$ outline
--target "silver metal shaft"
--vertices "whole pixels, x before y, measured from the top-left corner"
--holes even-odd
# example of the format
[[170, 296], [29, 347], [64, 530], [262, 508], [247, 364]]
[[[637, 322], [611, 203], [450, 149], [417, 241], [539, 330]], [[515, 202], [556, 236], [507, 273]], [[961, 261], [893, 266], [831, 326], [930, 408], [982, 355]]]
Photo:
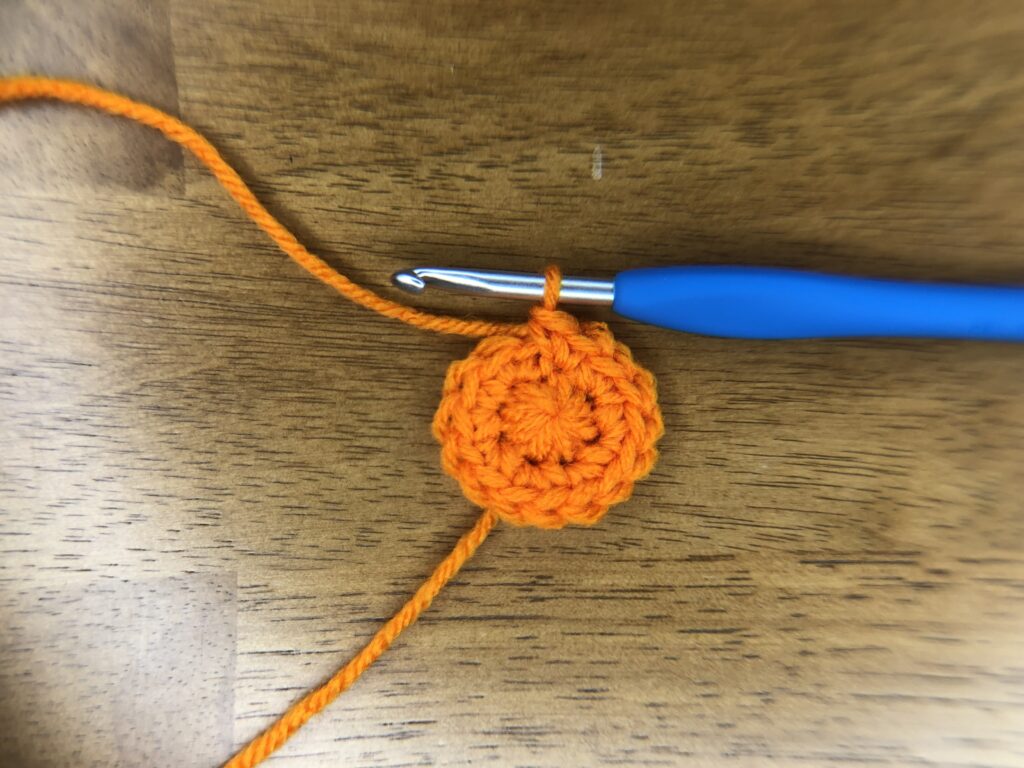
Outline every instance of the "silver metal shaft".
[[[395, 286], [414, 294], [422, 293], [429, 284], [457, 292], [506, 298], [540, 300], [543, 296], [545, 280], [541, 274], [433, 267], [419, 267], [397, 272], [391, 278]], [[563, 304], [612, 305], [614, 298], [614, 281], [585, 278], [562, 277], [559, 299]]]

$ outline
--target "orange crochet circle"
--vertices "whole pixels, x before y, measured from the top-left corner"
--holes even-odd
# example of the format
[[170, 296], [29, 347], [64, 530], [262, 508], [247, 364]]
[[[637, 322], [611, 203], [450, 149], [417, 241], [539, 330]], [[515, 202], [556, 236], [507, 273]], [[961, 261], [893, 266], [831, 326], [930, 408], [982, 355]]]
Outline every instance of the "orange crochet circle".
[[441, 446], [444, 471], [458, 480], [466, 497], [514, 524], [558, 529], [568, 524], [590, 525], [598, 521], [610, 506], [629, 497], [635, 481], [648, 473], [656, 461], [655, 444], [663, 432], [653, 376], [634, 362], [628, 347], [616, 341], [604, 323], [580, 323], [569, 314], [546, 307], [533, 308], [525, 336], [502, 335], [483, 339], [468, 357], [449, 366], [441, 402], [432, 426]]

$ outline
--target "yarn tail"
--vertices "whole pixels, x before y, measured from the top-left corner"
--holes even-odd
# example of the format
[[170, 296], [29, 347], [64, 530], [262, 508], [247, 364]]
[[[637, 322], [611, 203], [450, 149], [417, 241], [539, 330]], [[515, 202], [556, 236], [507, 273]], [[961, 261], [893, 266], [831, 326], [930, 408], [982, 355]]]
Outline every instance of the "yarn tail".
[[270, 727], [254, 739], [225, 764], [225, 768], [250, 768], [260, 763], [281, 746], [312, 717], [321, 711], [357, 680], [363, 672], [379, 658], [402, 632], [416, 621], [450, 579], [454, 577], [486, 538], [496, 524], [497, 518], [494, 513], [485, 510], [472, 529], [461, 537], [451, 553], [440, 563], [431, 575], [405, 604], [375, 635], [369, 643], [328, 681], [295, 704]]

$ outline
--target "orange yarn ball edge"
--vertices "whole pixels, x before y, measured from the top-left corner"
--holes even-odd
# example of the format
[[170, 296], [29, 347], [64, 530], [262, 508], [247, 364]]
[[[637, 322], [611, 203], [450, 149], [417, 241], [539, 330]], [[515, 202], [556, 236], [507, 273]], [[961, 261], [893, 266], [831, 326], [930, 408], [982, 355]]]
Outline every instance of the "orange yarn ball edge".
[[482, 340], [468, 357], [449, 366], [441, 403], [434, 419], [432, 431], [441, 444], [443, 469], [457, 480], [468, 500], [513, 524], [555, 529], [569, 524], [592, 525], [602, 518], [610, 506], [629, 498], [635, 481], [649, 473], [657, 458], [655, 444], [664, 432], [653, 375], [635, 362], [629, 349], [615, 339], [605, 323], [579, 321], [571, 315], [555, 309], [560, 281], [558, 269], [547, 270], [544, 305], [532, 309], [525, 336], [495, 335]]

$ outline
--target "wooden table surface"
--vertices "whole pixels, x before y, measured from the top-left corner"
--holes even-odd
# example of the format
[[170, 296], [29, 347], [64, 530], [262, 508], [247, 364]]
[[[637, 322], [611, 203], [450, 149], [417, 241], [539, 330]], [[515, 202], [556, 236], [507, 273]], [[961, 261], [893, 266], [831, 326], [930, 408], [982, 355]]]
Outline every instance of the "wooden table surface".
[[[555, 259], [567, 271], [605, 277], [624, 267], [695, 262], [770, 264], [885, 276], [1024, 283], [1024, 6], [1019, 0], [816, 2], [501, 2], [165, 0], [4, 0], [0, 5], [0, 72], [65, 75], [115, 88], [174, 112], [206, 133], [307, 245], [354, 279], [389, 293], [388, 273], [420, 262], [534, 270]], [[146, 129], [68, 106], [0, 108], [0, 764], [7, 766], [214, 766], [349, 657], [445, 554], [478, 514], [441, 471], [429, 424], [446, 366], [472, 343], [414, 330], [357, 308], [303, 274], [252, 227], [197, 163]], [[424, 618], [360, 682], [272, 759], [277, 766], [1024, 765], [1024, 348], [1003, 344], [890, 340], [753, 342], [694, 337], [615, 320], [614, 331], [658, 377], [667, 430], [656, 472], [595, 528], [546, 532], [502, 526]], [[523, 305], [434, 296], [421, 303], [491, 318], [521, 319]]]

